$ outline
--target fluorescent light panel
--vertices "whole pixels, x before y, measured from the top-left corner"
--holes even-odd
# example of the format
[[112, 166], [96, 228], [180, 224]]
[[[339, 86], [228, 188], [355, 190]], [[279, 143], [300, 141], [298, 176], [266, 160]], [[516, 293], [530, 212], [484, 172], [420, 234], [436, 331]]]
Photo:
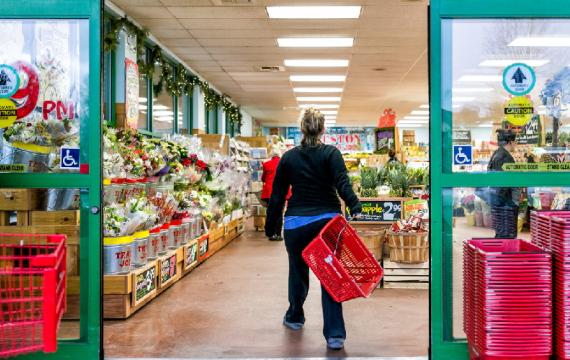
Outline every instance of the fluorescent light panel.
[[338, 109], [340, 105], [338, 104], [303, 104], [299, 106], [302, 108], [312, 108], [310, 107], [317, 109]]
[[547, 47], [570, 47], [570, 37], [519, 37], [513, 41], [507, 46], [511, 47]]
[[402, 119], [407, 120], [429, 120], [430, 117], [428, 116], [406, 116]]
[[474, 101], [475, 99], [475, 97], [463, 97], [459, 96], [455, 97], [456, 96], [452, 97], [452, 102], [467, 102]]
[[330, 97], [322, 97], [314, 96], [316, 97], [310, 96], [300, 96], [302, 97], [297, 97], [297, 101], [302, 102], [333, 102], [340, 101], [341, 97], [332, 96]]
[[[407, 128], [419, 128], [426, 127], [425, 125], [421, 124], [402, 124], [401, 128], [402, 127]], [[398, 125], [400, 125], [399, 123]]]
[[284, 65], [288, 67], [348, 67], [349, 63], [349, 60], [337, 59], [284, 59]]
[[454, 93], [484, 93], [491, 92], [495, 89], [494, 88], [488, 87], [474, 87], [472, 88], [453, 88], [452, 91]]
[[429, 115], [430, 113], [430, 111], [428, 110], [415, 110], [410, 113], [412, 115]]
[[343, 19], [360, 18], [361, 6], [267, 6], [266, 8], [269, 18], [276, 19]]
[[321, 114], [326, 115], [335, 115], [339, 112], [336, 110], [324, 110], [319, 112], [321, 112]]
[[291, 75], [290, 77], [290, 81], [295, 82], [343, 82], [347, 79], [345, 75]]
[[429, 122], [429, 120], [407, 120], [406, 119], [398, 121], [398, 124], [428, 124]]
[[292, 89], [295, 92], [316, 93], [340, 93], [344, 90], [342, 88], [332, 87], [328, 88], [326, 87], [297, 87]]
[[498, 75], [465, 75], [460, 77], [458, 81], [461, 82], [501, 82], [502, 80], [502, 76]]
[[536, 67], [544, 66], [546, 64], [550, 62], [550, 60], [536, 60], [538, 59], [533, 60], [525, 59], [527, 60], [521, 59], [498, 59], [494, 60], [485, 60], [478, 65], [484, 67], [506, 67], [515, 63], [523, 63], [529, 66]]
[[424, 109], [428, 109], [430, 108], [429, 104], [424, 104], [419, 106], [421, 107], [419, 108]]
[[483, 128], [492, 128], [493, 126], [493, 124], [479, 124], [478, 127]]
[[301, 47], [305, 48], [307, 47], [312, 48], [335, 47], [352, 47], [355, 39], [348, 37], [339, 38], [319, 37], [312, 37], [310, 38], [278, 38], [277, 41], [279, 47]]

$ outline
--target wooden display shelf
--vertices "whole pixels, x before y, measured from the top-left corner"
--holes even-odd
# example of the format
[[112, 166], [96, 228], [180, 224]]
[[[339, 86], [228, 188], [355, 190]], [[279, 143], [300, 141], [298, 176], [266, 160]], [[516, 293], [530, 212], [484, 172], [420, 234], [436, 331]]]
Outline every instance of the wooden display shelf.
[[393, 262], [388, 260], [384, 260], [384, 279], [383, 277], [384, 288], [413, 289], [429, 289], [429, 262], [418, 264], [406, 264]]
[[[126, 319], [141, 308], [170, 287], [233, 240], [238, 237], [237, 227], [235, 227], [226, 234], [225, 226], [219, 226], [208, 233], [190, 241], [177, 249], [173, 250], [142, 267], [136, 269], [127, 274], [104, 276], [104, 289], [103, 312], [105, 319]], [[211, 238], [217, 239], [214, 243], [210, 242]]]

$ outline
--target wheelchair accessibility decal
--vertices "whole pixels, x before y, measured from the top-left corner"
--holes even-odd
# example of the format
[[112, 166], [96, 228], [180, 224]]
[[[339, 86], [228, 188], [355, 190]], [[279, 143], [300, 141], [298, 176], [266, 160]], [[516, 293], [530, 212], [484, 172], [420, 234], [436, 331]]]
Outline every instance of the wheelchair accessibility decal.
[[473, 161], [472, 156], [472, 146], [470, 145], [453, 145], [453, 165], [472, 165]]
[[80, 165], [79, 161], [80, 155], [80, 149], [71, 147], [62, 147], [60, 151], [60, 169], [67, 169], [71, 170], [80, 169]]

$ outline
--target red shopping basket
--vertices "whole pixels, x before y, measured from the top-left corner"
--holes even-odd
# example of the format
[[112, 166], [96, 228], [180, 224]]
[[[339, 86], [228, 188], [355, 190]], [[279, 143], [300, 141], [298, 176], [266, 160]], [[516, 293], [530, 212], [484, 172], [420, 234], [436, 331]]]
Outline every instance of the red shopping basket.
[[66, 235], [11, 234], [0, 234], [0, 357], [9, 357], [38, 351], [55, 352], [57, 348], [57, 330], [63, 314], [66, 310]]
[[334, 218], [323, 228], [319, 234], [304, 250], [302, 254], [303, 258], [320, 281], [323, 286], [335, 301], [341, 302], [360, 297], [368, 297], [377, 286], [383, 275], [383, 270], [378, 262], [360, 239], [353, 227], [351, 227], [343, 216], [339, 215]]

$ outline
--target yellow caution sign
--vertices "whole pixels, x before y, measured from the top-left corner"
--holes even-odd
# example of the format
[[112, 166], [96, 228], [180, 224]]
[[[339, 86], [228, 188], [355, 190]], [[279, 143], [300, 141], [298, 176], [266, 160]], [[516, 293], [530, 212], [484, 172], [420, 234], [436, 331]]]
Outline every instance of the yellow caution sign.
[[517, 96], [509, 100], [505, 105], [504, 112], [506, 120], [510, 123], [516, 126], [522, 126], [529, 122], [533, 118], [534, 109], [531, 100], [526, 97], [522, 96]]
[[10, 126], [16, 121], [17, 117], [17, 109], [15, 104], [12, 100], [5, 98], [0, 98], [0, 128], [5, 128]]

